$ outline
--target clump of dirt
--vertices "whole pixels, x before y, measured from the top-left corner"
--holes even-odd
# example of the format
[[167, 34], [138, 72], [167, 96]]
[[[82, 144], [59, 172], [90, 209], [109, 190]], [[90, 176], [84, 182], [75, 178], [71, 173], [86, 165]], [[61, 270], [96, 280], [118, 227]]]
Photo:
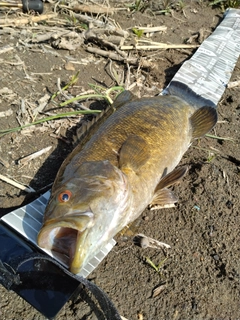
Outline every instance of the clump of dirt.
[[[148, 248], [144, 249], [133, 245], [131, 241], [119, 242], [89, 278], [107, 293], [121, 314], [129, 320], [140, 319], [148, 320], [167, 319], [240, 319], [240, 279], [239, 186], [240, 164], [239, 142], [240, 92], [238, 87], [227, 89], [218, 107], [219, 120], [212, 134], [229, 140], [205, 138], [195, 142], [184, 156], [181, 163], [189, 166], [189, 171], [181, 184], [173, 187], [180, 200], [175, 208], [153, 211], [145, 210], [139, 221], [139, 232], [172, 245], [170, 250], [164, 251]], [[129, 33], [126, 45], [136, 45], [136, 38], [130, 30], [134, 27], [166, 27], [165, 31], [157, 32], [138, 38], [168, 44], [180, 44], [180, 48], [151, 51], [133, 50], [118, 61], [98, 54], [97, 48], [111, 53], [114, 47], [105, 43], [111, 39], [98, 36], [102, 41], [93, 37], [87, 40], [81, 37], [84, 25], [79, 16], [71, 17], [67, 8], [58, 9], [58, 16], [47, 18], [45, 23], [34, 21], [30, 24], [1, 25], [0, 49], [5, 48], [5, 52], [0, 52], [1, 67], [0, 114], [9, 110], [9, 115], [0, 118], [0, 130], [31, 122], [42, 116], [34, 111], [40, 105], [39, 100], [47, 94], [51, 95], [63, 88], [79, 70], [79, 75], [76, 83], [62, 94], [41, 111], [46, 117], [59, 111], [59, 103], [70, 97], [90, 90], [88, 83], [94, 83], [106, 88], [119, 85], [128, 88], [138, 96], [152, 96], [160, 92], [169, 82], [185, 60], [191, 57], [199, 44], [211, 33], [224, 16], [219, 8], [208, 7], [208, 1], [185, 1], [183, 9], [167, 11], [165, 15], [156, 14], [160, 9], [155, 5], [141, 11], [119, 10], [103, 19], [97, 15], [99, 21], [110, 21]], [[52, 121], [0, 137], [0, 174], [30, 186], [37, 191], [48, 189], [65, 157], [73, 149], [69, 139], [82, 117]], [[0, 287], [0, 319], [44, 319], [41, 315], [17, 295]], [[35, 198], [0, 180], [0, 217]], [[96, 319], [94, 311], [79, 297], [74, 302], [69, 302], [55, 319]], [[16, 161], [47, 146], [52, 146], [51, 151], [22, 165]], [[72, 111], [84, 107], [103, 109], [106, 104], [101, 100], [93, 105], [85, 102], [62, 110]], [[109, 1], [110, 8], [125, 8], [126, 3]], [[239, 61], [230, 80], [239, 80]], [[53, 14], [54, 4], [46, 4], [45, 14]], [[147, 257], [156, 265], [161, 265], [158, 272], [145, 261]], [[22, 17], [10, 12], [7, 18], [16, 21]], [[160, 286], [164, 286], [159, 295], [153, 297], [153, 290]], [[74, 42], [64, 34], [70, 31], [79, 42]], [[34, 41], [38, 36], [47, 35], [46, 40]], [[1, 11], [0, 18], [6, 18], [5, 11]], [[144, 61], [152, 64], [144, 68]], [[183, 44], [195, 46], [186, 48]], [[50, 32], [59, 34], [54, 36]]]

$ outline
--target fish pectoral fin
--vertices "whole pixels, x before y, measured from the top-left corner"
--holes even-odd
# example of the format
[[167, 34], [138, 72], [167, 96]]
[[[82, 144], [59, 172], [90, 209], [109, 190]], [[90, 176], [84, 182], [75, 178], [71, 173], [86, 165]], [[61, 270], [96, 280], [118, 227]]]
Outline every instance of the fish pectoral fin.
[[190, 118], [190, 120], [192, 128], [192, 137], [194, 138], [198, 138], [204, 135], [208, 132], [214, 127], [217, 122], [217, 112], [215, 108], [207, 106], [203, 106], [205, 107], [202, 107], [196, 111], [194, 113]]
[[176, 205], [174, 205], [178, 200], [178, 199], [172, 191], [166, 188], [158, 190], [156, 193], [155, 193], [152, 201], [149, 205], [149, 208], [152, 210], [164, 208], [174, 207]]
[[136, 172], [141, 167], [146, 163], [150, 156], [150, 152], [149, 147], [146, 141], [141, 137], [137, 135], [132, 135], [127, 138], [127, 139], [123, 144], [120, 151], [119, 156], [119, 165], [120, 169], [124, 171], [124, 169], [130, 169]]

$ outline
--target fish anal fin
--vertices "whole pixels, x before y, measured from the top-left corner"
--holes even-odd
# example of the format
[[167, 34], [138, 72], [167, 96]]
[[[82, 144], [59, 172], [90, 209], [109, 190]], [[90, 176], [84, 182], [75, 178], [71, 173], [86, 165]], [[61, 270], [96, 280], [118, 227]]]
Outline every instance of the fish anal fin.
[[204, 106], [194, 112], [194, 113], [190, 118], [190, 120], [192, 128], [192, 137], [194, 138], [198, 138], [204, 135], [208, 132], [214, 127], [217, 122], [217, 112], [215, 108], [207, 106]]
[[175, 184], [179, 182], [184, 176], [187, 172], [188, 170], [188, 166], [184, 166], [175, 169], [168, 174], [160, 180], [160, 181], [155, 190], [155, 193], [159, 190], [166, 188]]
[[150, 156], [150, 152], [149, 147], [146, 141], [141, 137], [137, 135], [130, 135], [127, 139], [123, 144], [120, 150], [119, 157], [119, 165], [120, 169], [125, 170], [123, 169], [129, 170], [129, 169], [134, 171], [137, 172], [139, 168], [140, 168], [146, 163]]
[[159, 183], [155, 189], [155, 192], [152, 200], [149, 206], [150, 209], [153, 210], [157, 209], [174, 207], [176, 205], [174, 205], [178, 200], [173, 191], [169, 190], [167, 187], [171, 186], [179, 182], [187, 172], [188, 168], [187, 166], [183, 166], [174, 170], [161, 179]]
[[152, 201], [149, 205], [149, 208], [152, 210], [164, 208], [174, 207], [176, 205], [174, 205], [178, 200], [174, 193], [170, 190], [166, 188], [164, 188], [159, 190], [154, 194], [154, 196]]

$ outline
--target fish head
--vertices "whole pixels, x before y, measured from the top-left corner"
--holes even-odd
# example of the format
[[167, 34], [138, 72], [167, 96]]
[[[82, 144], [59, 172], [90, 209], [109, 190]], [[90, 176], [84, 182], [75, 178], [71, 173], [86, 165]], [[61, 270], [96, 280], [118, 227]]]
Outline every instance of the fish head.
[[83, 266], [101, 250], [124, 225], [125, 217], [124, 213], [128, 204], [129, 191], [126, 177], [122, 171], [108, 161], [90, 161], [82, 163], [74, 173], [73, 176], [59, 186], [55, 182], [55, 186], [45, 212], [43, 225], [38, 235], [38, 245], [43, 248], [50, 250], [59, 252], [65, 255], [69, 258], [69, 268], [71, 272], [76, 274], [80, 272]]

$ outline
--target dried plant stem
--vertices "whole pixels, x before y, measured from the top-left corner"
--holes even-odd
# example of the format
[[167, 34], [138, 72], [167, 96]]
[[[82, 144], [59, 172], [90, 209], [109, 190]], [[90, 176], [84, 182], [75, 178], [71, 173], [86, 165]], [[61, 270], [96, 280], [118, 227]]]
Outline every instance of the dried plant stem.
[[79, 114], [89, 114], [102, 112], [99, 110], [80, 110], [82, 111], [65, 112], [67, 113], [58, 114], [44, 118], [28, 124], [13, 128], [2, 130], [0, 130], [0, 137], [6, 134], [11, 132], [15, 132], [21, 130], [30, 126], [53, 120], [70, 116], [75, 116]]
[[38, 22], [48, 20], [57, 17], [57, 14], [53, 13], [51, 13], [49, 14], [42, 15], [36, 16], [28, 16], [20, 18], [12, 18], [14, 19], [4, 18], [0, 19], [0, 27], [5, 27], [10, 26], [10, 27], [14, 26], [18, 26], [35, 23]]
[[199, 45], [195, 45], [179, 44], [175, 44], [155, 43], [157, 44], [145, 45], [141, 45], [135, 44], [137, 45], [132, 45], [126, 46], [128, 45], [122, 46], [119, 48], [122, 50], [134, 50], [132, 49], [139, 50], [145, 50], [162, 49], [168, 49], [191, 48], [195, 48], [199, 47]]
[[25, 186], [17, 182], [16, 182], [13, 180], [0, 174], [0, 179], [5, 182], [12, 185], [13, 186], [29, 193], [35, 192], [36, 191], [32, 188], [28, 186]]

